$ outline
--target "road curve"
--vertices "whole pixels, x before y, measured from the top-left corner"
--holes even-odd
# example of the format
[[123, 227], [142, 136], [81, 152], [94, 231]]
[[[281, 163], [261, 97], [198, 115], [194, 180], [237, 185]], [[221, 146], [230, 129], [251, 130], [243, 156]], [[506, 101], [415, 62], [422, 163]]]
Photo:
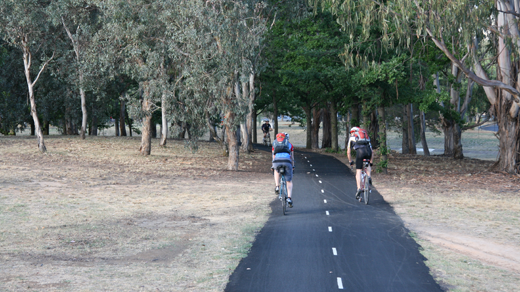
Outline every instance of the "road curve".
[[282, 291], [314, 292], [343, 290], [350, 291], [442, 291], [441, 287], [435, 282], [424, 263], [425, 259], [419, 252], [420, 247], [410, 236], [402, 221], [376, 191], [372, 190], [369, 206], [355, 201], [355, 179], [349, 168], [333, 157], [307, 152], [296, 151], [296, 170], [294, 180], [294, 208], [288, 209], [287, 215], [282, 215], [280, 203], [270, 187], [266, 191], [273, 194], [272, 213], [267, 223], [257, 236], [249, 254], [239, 264], [230, 278], [225, 291], [267, 291], [271, 292]]

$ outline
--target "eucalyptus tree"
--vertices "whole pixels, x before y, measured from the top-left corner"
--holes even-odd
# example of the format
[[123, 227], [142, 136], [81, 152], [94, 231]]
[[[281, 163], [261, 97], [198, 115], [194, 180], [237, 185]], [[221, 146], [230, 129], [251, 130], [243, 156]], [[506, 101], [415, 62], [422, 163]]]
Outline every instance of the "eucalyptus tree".
[[[444, 0], [425, 1], [409, 0], [397, 0], [382, 2], [366, 0], [339, 2], [331, 0], [311, 0], [315, 3], [326, 3], [339, 17], [344, 28], [349, 31], [356, 25], [360, 24], [365, 34], [370, 34], [369, 26], [375, 19], [384, 24], [382, 41], [388, 46], [392, 46], [391, 38], [396, 38], [401, 47], [411, 46], [412, 39], [431, 39], [435, 44], [463, 74], [476, 83], [483, 86], [499, 126], [498, 134], [499, 142], [499, 159], [496, 165], [499, 170], [510, 172], [518, 171], [520, 159], [520, 92], [516, 85], [520, 80], [518, 59], [520, 48], [520, 32], [517, 24], [520, 17], [520, 3], [516, 0], [475, 1], [467, 0], [456, 1]], [[490, 45], [497, 64], [493, 73], [485, 71], [483, 64], [486, 50], [478, 49], [485, 45]], [[448, 42], [453, 44], [450, 49]]]
[[[50, 2], [34, 0], [4, 0], [0, 6], [0, 38], [22, 51], [25, 77], [27, 83], [29, 99], [31, 106], [31, 115], [33, 119], [37, 138], [39, 151], [43, 153], [46, 152], [46, 148], [36, 106], [36, 101], [34, 89], [42, 73], [54, 57], [53, 44], [54, 31], [49, 19], [49, 14], [47, 10]], [[33, 62], [38, 63], [38, 60], [43, 60], [37, 70], [34, 69]]]
[[[282, 84], [291, 88], [294, 93], [283, 98], [294, 97], [289, 101], [302, 107], [306, 113], [307, 125], [307, 140], [312, 143], [306, 147], [318, 148], [320, 116], [321, 108], [331, 108], [335, 118], [338, 103], [349, 89], [349, 84], [347, 80], [348, 73], [344, 67], [340, 55], [344, 44], [347, 40], [330, 13], [317, 13], [316, 15], [310, 14], [306, 17], [296, 20], [289, 20], [275, 24], [271, 30], [271, 41], [268, 53], [274, 56], [274, 59], [281, 63], [277, 73], [282, 79]], [[337, 130], [332, 134], [334, 138], [334, 147], [337, 148]], [[335, 123], [332, 128], [337, 129], [337, 119]]]
[[62, 26], [69, 40], [75, 57], [72, 63], [76, 74], [72, 74], [78, 79], [74, 83], [79, 90], [81, 104], [82, 118], [80, 134], [81, 139], [85, 139], [85, 134], [87, 129], [88, 115], [86, 100], [85, 69], [85, 65], [93, 57], [86, 55], [89, 51], [85, 47], [92, 44], [92, 35], [96, 27], [97, 14], [99, 13], [99, 9], [95, 5], [84, 0], [58, 0], [52, 2], [52, 16], [53, 21], [56, 26]]
[[137, 117], [142, 118], [143, 127], [140, 151], [141, 155], [149, 155], [151, 151], [151, 139], [152, 113], [159, 108], [156, 104], [160, 104], [162, 95], [167, 94], [166, 88], [168, 79], [166, 72], [167, 50], [166, 39], [166, 24], [162, 15], [167, 14], [176, 14], [175, 8], [185, 1], [157, 1], [137, 0], [125, 2], [115, 1], [100, 1], [98, 5], [101, 9], [102, 14], [103, 28], [97, 32], [97, 40], [107, 49], [108, 63], [117, 64], [116, 68], [119, 74], [125, 73], [139, 83], [139, 90], [135, 93], [140, 96], [139, 104], [133, 104]]
[[[250, 1], [234, 1], [222, 0], [220, 1], [212, 1], [208, 5], [210, 15], [207, 22], [207, 30], [215, 41], [212, 45], [216, 50], [212, 60], [206, 64], [205, 68], [210, 69], [211, 75], [207, 80], [212, 92], [211, 95], [220, 99], [215, 103], [222, 112], [224, 117], [224, 125], [226, 129], [229, 156], [228, 165], [228, 170], [238, 170], [239, 152], [236, 130], [246, 116], [252, 109], [251, 99], [254, 93], [254, 59], [259, 49], [261, 37], [263, 33], [262, 22], [258, 19], [264, 6], [262, 2]], [[244, 137], [243, 141], [248, 142], [250, 137]], [[244, 131], [246, 135], [250, 131]]]

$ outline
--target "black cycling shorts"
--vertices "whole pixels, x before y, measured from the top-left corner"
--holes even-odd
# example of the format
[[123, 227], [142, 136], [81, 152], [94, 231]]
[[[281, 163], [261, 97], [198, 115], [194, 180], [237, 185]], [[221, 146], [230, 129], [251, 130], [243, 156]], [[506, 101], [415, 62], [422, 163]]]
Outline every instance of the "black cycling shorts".
[[370, 160], [372, 155], [372, 151], [369, 145], [366, 145], [357, 149], [356, 150], [356, 169], [362, 169], [363, 167], [363, 160], [365, 159]]

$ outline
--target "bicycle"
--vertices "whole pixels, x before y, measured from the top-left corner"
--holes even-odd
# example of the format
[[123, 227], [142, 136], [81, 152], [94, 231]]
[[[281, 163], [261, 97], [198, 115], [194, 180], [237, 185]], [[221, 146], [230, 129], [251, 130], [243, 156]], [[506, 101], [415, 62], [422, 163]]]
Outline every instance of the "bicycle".
[[363, 196], [364, 197], [360, 196], [359, 201], [360, 203], [364, 198], [364, 202], [367, 206], [368, 205], [369, 199], [369, 194], [371, 191], [368, 180], [368, 175], [366, 174], [366, 170], [369, 166], [370, 161], [365, 159], [363, 160], [364, 164], [361, 173], [361, 179], [360, 184], [363, 191]]
[[369, 195], [371, 192], [370, 184], [368, 181], [368, 176], [366, 173], [366, 169], [369, 167], [370, 161], [366, 159], [363, 159], [363, 166], [361, 170], [360, 186], [363, 191], [363, 195], [358, 198], [356, 197], [359, 202], [365, 201], [364, 202], [367, 206], [369, 202]]
[[266, 146], [271, 146], [271, 141], [270, 134], [271, 133], [267, 132], [263, 139], [263, 144]]
[[278, 166], [276, 170], [277, 171], [279, 172], [281, 176], [280, 181], [280, 187], [278, 193], [278, 197], [282, 204], [282, 211], [283, 215], [286, 215], [287, 201], [287, 183], [285, 177], [286, 170], [286, 166], [281, 165], [283, 166]]

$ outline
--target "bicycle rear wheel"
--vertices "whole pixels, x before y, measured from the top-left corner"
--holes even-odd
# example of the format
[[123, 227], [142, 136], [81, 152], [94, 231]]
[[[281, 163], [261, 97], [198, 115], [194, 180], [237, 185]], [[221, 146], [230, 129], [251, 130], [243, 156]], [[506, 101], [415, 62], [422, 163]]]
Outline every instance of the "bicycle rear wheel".
[[280, 198], [282, 205], [282, 212], [284, 216], [286, 214], [287, 198], [287, 190], [285, 177], [286, 176], [282, 175], [281, 182], [280, 190], [281, 194]]
[[369, 189], [368, 182], [365, 182], [364, 191], [364, 202], [367, 206], [368, 205], [369, 199], [369, 194], [370, 190]]

